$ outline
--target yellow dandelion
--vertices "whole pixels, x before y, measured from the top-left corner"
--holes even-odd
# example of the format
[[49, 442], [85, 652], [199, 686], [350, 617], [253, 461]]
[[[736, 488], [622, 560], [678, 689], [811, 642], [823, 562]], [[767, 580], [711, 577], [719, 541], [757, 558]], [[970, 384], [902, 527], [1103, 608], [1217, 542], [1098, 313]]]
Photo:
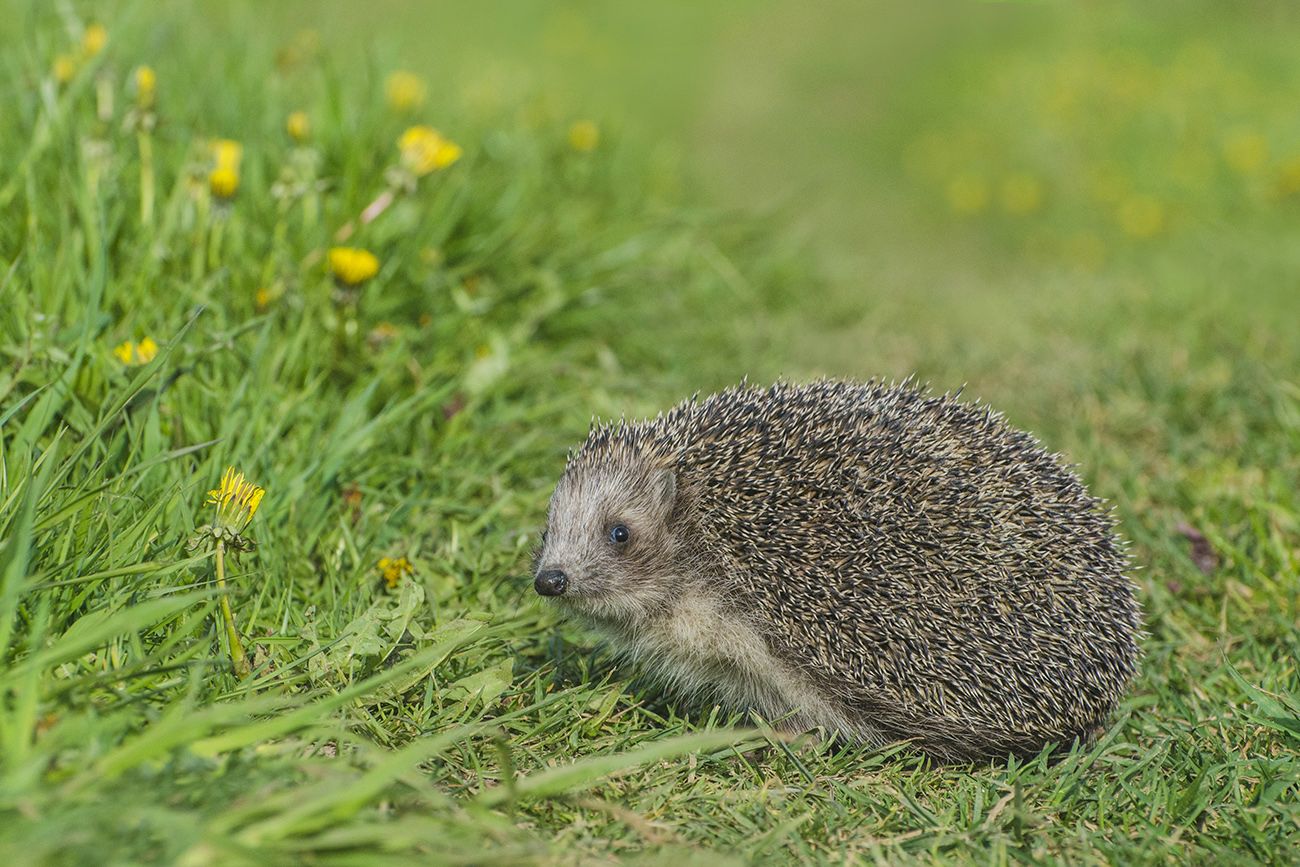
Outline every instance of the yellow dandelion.
[[229, 139], [217, 139], [212, 142], [211, 147], [215, 168], [228, 168], [238, 172], [242, 161], [243, 147], [240, 142]]
[[374, 254], [364, 249], [348, 247], [332, 247], [328, 254], [328, 266], [335, 279], [347, 286], [356, 286], [372, 278], [379, 271], [379, 261]]
[[1278, 176], [1277, 186], [1279, 193], [1285, 196], [1291, 196], [1300, 195], [1300, 154], [1290, 158], [1282, 165]]
[[1116, 213], [1117, 221], [1124, 232], [1132, 237], [1142, 239], [1149, 238], [1159, 233], [1165, 226], [1165, 210], [1163, 205], [1153, 197], [1145, 195], [1135, 195], [1125, 199], [1120, 205]]
[[108, 42], [108, 30], [101, 24], [92, 24], [86, 28], [82, 38], [81, 45], [83, 55], [88, 58], [98, 55]]
[[955, 213], [963, 215], [973, 215], [983, 212], [989, 204], [990, 192], [987, 182], [981, 177], [971, 174], [961, 174], [952, 179], [948, 184], [946, 192], [949, 205]]
[[588, 120], [580, 120], [572, 124], [568, 131], [568, 140], [571, 147], [575, 150], [581, 152], [591, 152], [598, 146], [600, 137], [599, 129], [595, 122]]
[[1243, 175], [1255, 174], [1264, 167], [1268, 157], [1268, 146], [1266, 138], [1257, 132], [1249, 130], [1236, 130], [1226, 139], [1223, 146], [1223, 157], [1228, 166], [1234, 171]]
[[63, 85], [71, 81], [77, 71], [77, 64], [75, 58], [68, 54], [60, 54], [55, 59], [52, 68], [52, 73], [55, 80], [58, 84]]
[[156, 342], [150, 337], [145, 337], [137, 343], [130, 341], [126, 341], [113, 348], [113, 355], [126, 366], [139, 366], [151, 362], [156, 356], [159, 348]]
[[1000, 185], [999, 198], [1003, 211], [1014, 216], [1026, 216], [1040, 210], [1044, 196], [1043, 184], [1035, 177], [1025, 174], [1016, 174], [1004, 179]]
[[390, 74], [385, 81], [385, 93], [389, 106], [399, 112], [408, 112], [418, 107], [423, 103], [425, 96], [425, 86], [422, 80], [413, 73], [399, 70]]
[[286, 117], [286, 130], [288, 134], [295, 142], [302, 143], [310, 137], [310, 119], [305, 111], [294, 111]]
[[220, 529], [225, 529], [238, 534], [245, 529], [256, 513], [265, 493], [264, 489], [247, 480], [242, 472], [237, 472], [232, 465], [225, 470], [218, 488], [208, 492], [207, 505], [215, 505], [217, 514], [214, 526]]
[[423, 125], [416, 125], [405, 130], [398, 140], [398, 147], [402, 166], [418, 177], [449, 166], [459, 160], [463, 152], [460, 146], [443, 137], [436, 129]]
[[240, 176], [237, 169], [227, 166], [218, 166], [208, 175], [209, 188], [213, 197], [224, 201], [232, 199], [238, 191], [240, 183]]
[[156, 93], [156, 73], [150, 66], [140, 65], [134, 72], [134, 82], [137, 105], [142, 109], [149, 109], [153, 107]]
[[275, 300], [275, 294], [272, 289], [265, 287], [261, 287], [256, 290], [255, 297], [255, 305], [258, 310], [262, 311], [269, 307], [271, 303]]
[[403, 576], [413, 574], [413, 566], [406, 557], [395, 558], [383, 557], [378, 561], [377, 566], [385, 582], [387, 589], [391, 590], [395, 589]]

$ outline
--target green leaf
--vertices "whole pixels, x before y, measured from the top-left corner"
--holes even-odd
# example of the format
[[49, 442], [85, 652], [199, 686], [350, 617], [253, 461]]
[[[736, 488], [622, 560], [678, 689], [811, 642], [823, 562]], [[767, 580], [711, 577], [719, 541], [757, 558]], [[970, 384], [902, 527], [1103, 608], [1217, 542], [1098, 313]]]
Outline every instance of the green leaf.
[[[731, 746], [742, 749], [750, 749], [766, 740], [747, 730], [724, 730], [684, 735], [654, 742], [639, 748], [615, 754], [592, 756], [530, 775], [517, 781], [513, 791], [523, 797], [550, 797], [576, 789], [588, 788], [606, 777], [648, 764], [688, 754]], [[496, 805], [512, 797], [508, 787], [502, 786], [482, 791], [476, 800], [485, 805]]]
[[468, 705], [480, 703], [485, 706], [490, 705], [512, 684], [514, 659], [508, 658], [497, 665], [478, 671], [451, 684], [445, 689], [445, 697], [451, 700], [460, 701]]
[[438, 628], [432, 636], [434, 643], [392, 667], [348, 688], [283, 715], [245, 725], [224, 733], [195, 741], [190, 750], [199, 756], [212, 756], [268, 740], [319, 723], [324, 714], [376, 691], [388, 684], [425, 678], [454, 650], [485, 627], [483, 623], [458, 619]]

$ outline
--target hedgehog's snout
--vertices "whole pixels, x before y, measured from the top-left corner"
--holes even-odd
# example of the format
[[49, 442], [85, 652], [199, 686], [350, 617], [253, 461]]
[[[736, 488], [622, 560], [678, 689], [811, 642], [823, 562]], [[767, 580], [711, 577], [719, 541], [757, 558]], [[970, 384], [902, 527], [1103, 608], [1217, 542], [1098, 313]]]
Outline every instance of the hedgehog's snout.
[[568, 585], [568, 578], [563, 571], [556, 569], [546, 569], [539, 572], [535, 579], [534, 586], [537, 593], [543, 596], [558, 596], [564, 593]]

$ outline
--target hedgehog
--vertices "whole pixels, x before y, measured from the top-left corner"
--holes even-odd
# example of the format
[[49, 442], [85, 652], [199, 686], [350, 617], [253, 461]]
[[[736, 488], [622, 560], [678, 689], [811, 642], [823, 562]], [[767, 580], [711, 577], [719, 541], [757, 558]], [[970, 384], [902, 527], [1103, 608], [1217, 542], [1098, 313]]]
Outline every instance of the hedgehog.
[[592, 629], [674, 692], [753, 714], [790, 732], [818, 729], [838, 742], [879, 746], [904, 740], [940, 762], [1000, 760], [1097, 738], [1136, 672], [1141, 621], [1127, 553], [1108, 508], [1088, 492], [1070, 467], [990, 409], [916, 384], [822, 380], [808, 384], [740, 385], [702, 399], [694, 397], [650, 421], [597, 424], [570, 457], [552, 497], [535, 565], [534, 590]]

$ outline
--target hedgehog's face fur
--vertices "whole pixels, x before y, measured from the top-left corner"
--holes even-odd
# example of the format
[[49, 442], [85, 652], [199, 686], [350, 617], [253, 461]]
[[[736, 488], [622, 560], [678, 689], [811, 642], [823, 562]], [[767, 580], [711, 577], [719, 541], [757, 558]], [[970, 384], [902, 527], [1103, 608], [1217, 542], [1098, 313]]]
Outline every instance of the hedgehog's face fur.
[[536, 558], [535, 587], [540, 595], [549, 596], [574, 613], [599, 621], [632, 625], [670, 607], [682, 590], [680, 573], [675, 567], [674, 518], [678, 511], [678, 491], [674, 471], [634, 456], [622, 456], [617, 460], [585, 461], [570, 464], [552, 496], [541, 549]]

